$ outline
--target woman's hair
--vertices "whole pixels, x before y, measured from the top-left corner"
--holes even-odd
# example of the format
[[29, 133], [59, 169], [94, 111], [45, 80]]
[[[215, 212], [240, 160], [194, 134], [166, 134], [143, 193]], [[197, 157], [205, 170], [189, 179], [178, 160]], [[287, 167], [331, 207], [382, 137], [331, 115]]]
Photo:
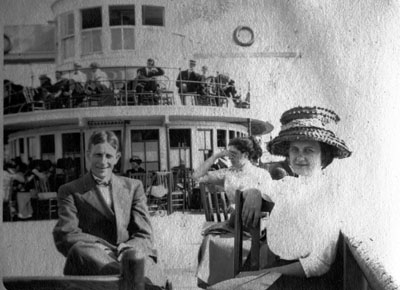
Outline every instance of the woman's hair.
[[320, 143], [321, 153], [321, 161], [322, 169], [325, 169], [333, 160], [334, 156], [333, 152], [334, 150], [331, 146], [326, 143], [322, 142], [318, 142]]
[[109, 143], [112, 147], [118, 151], [119, 151], [119, 142], [118, 138], [113, 131], [100, 131], [98, 132], [94, 132], [91, 136], [88, 143], [89, 147], [87, 148], [91, 149], [92, 146], [103, 143]]
[[243, 153], [247, 152], [250, 160], [252, 161], [256, 161], [260, 158], [262, 154], [262, 150], [257, 140], [252, 136], [248, 137], [237, 138], [231, 139], [228, 145], [230, 146], [234, 146], [242, 153]]

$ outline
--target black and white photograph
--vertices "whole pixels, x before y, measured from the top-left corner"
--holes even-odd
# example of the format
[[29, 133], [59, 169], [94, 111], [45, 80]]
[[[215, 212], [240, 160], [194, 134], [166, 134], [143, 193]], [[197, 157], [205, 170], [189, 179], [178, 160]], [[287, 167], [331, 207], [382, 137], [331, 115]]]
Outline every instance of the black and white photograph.
[[400, 290], [400, 0], [340, 0], [336, 1], [252, 0], [0, 0], [0, 34], [2, 103], [1, 141], [0, 216], [0, 285], [7, 290], [264, 290], [269, 289]]

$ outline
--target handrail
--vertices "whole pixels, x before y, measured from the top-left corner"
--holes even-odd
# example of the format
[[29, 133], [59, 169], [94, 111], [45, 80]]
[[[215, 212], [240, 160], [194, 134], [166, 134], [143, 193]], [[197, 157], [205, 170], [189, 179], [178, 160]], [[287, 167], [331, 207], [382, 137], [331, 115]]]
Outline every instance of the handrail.
[[[171, 82], [175, 83], [178, 81], [169, 79], [167, 76], [163, 75], [150, 78], [128, 80], [121, 78], [112, 80], [110, 79], [98, 81], [76, 82], [71, 79], [64, 79], [66, 84], [59, 85], [59, 83], [54, 84], [46, 89], [40, 89], [35, 96], [30, 96], [30, 103], [25, 96], [27, 89], [35, 89], [26, 87], [14, 92], [7, 90], [4, 98], [4, 115], [36, 110], [34, 105], [38, 102], [45, 104], [41, 109], [64, 109], [80, 107], [109, 106], [140, 105], [175, 105], [175, 88], [171, 89]], [[228, 106], [228, 97], [220, 94], [217, 88], [215, 93], [209, 91], [188, 93], [195, 99], [192, 105], [209, 106]], [[136, 91], [137, 87], [149, 82], [155, 82], [159, 84], [158, 89], [154, 91]], [[249, 104], [241, 100], [240, 96], [233, 99], [236, 108], [249, 108]], [[195, 83], [206, 86], [211, 85], [206, 81], [184, 81], [187, 83]], [[109, 82], [109, 87], [102, 86], [105, 82]], [[187, 94], [181, 93], [177, 93], [183, 98]], [[216, 87], [219, 84], [215, 82], [211, 84]], [[107, 102], [103, 99], [107, 97]]]
[[[400, 285], [396, 285], [391, 275], [385, 270], [385, 266], [378, 259], [373, 259], [369, 251], [368, 247], [366, 243], [361, 241], [354, 238], [350, 238], [343, 233], [344, 239], [344, 252], [348, 254], [350, 253], [354, 259], [358, 266], [365, 280], [364, 284], [368, 284], [366, 288], [374, 290], [392, 290], [399, 289]], [[348, 262], [345, 253], [345, 267]], [[349, 289], [346, 286], [346, 276], [345, 281], [344, 289]], [[344, 275], [349, 271], [345, 268]], [[352, 277], [348, 277], [348, 279], [354, 279], [353, 275]]]

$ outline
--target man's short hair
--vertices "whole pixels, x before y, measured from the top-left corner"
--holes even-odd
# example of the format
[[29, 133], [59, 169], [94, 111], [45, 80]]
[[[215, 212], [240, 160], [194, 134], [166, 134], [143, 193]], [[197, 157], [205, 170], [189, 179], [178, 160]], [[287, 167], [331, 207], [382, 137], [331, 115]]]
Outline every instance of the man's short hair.
[[93, 133], [89, 139], [88, 149], [89, 148], [90, 150], [92, 146], [99, 144], [105, 143], [109, 143], [112, 147], [118, 151], [119, 151], [119, 140], [115, 133], [111, 131], [108, 131], [104, 130], [102, 131], [97, 131], [93, 132]]
[[153, 65], [155, 63], [154, 59], [150, 58], [146, 60], [148, 61], [146, 62], [151, 62]]

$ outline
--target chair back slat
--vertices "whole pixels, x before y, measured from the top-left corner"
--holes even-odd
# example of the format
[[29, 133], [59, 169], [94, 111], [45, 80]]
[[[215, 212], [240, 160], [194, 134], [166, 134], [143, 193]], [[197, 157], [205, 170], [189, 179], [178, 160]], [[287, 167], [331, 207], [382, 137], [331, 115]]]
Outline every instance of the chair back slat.
[[234, 274], [235, 276], [239, 274], [241, 270], [242, 264], [242, 259], [243, 237], [243, 228], [241, 212], [242, 212], [243, 200], [242, 192], [238, 191], [237, 191], [235, 195], [235, 225], [234, 248]]
[[227, 207], [225, 199], [225, 193], [218, 190], [215, 185], [207, 183], [200, 183], [200, 187], [201, 197], [202, 202], [205, 213], [206, 221], [216, 221], [220, 222], [224, 220], [228, 220], [228, 216]]
[[[209, 192], [212, 196], [213, 201], [215, 206], [216, 217], [218, 222], [221, 222], [221, 215], [220, 208], [218, 200], [218, 193], [215, 189], [210, 192], [209, 190]], [[210, 184], [209, 187], [210, 189]]]
[[130, 178], [135, 179], [142, 181], [143, 186], [145, 190], [148, 186], [148, 175], [145, 173], [130, 173], [129, 176]]
[[[241, 191], [237, 190], [235, 194], [235, 224], [234, 247], [234, 274], [235, 276], [241, 272], [243, 263], [242, 257], [243, 241], [243, 229], [242, 212], [244, 199], [243, 198], [243, 194]], [[256, 226], [249, 229], [251, 237], [250, 263], [250, 270], [253, 271], [259, 270], [260, 266], [260, 222], [259, 220]], [[269, 212], [272, 209], [268, 209]]]
[[225, 192], [220, 192], [221, 196], [221, 200], [223, 213], [225, 220], [228, 220], [229, 216], [228, 218], [228, 209], [227, 205], [226, 200]]
[[173, 177], [172, 172], [163, 171], [161, 172], [156, 172], [157, 181], [157, 185], [162, 185], [166, 188], [168, 189], [167, 198], [167, 213], [170, 214], [172, 213], [172, 193]]

